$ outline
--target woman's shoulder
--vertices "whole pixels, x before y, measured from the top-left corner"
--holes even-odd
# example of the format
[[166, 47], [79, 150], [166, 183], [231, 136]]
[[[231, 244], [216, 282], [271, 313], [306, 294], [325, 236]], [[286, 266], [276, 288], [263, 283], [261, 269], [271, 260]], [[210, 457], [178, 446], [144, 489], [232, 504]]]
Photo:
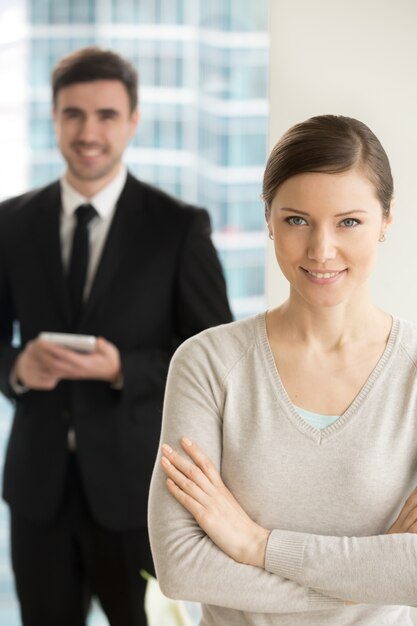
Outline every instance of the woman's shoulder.
[[394, 324], [397, 324], [398, 328], [399, 335], [400, 341], [400, 345], [403, 351], [405, 351], [412, 360], [417, 368], [417, 323], [413, 321], [399, 318], [394, 318]]
[[241, 359], [255, 344], [259, 327], [264, 323], [264, 312], [256, 315], [243, 319], [207, 329], [188, 339], [177, 349], [173, 359], [175, 361], [181, 360], [206, 361], [214, 362], [223, 369], [230, 369], [234, 363]]

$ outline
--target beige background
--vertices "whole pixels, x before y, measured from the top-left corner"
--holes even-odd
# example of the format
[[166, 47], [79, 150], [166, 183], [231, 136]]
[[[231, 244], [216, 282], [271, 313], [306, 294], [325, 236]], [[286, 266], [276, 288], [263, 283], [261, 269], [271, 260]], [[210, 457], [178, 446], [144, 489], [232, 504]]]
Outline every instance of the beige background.
[[[316, 114], [335, 113], [356, 117], [368, 124], [380, 139], [390, 158], [394, 177], [396, 202], [394, 221], [385, 244], [381, 245], [378, 264], [372, 286], [376, 302], [388, 311], [417, 321], [417, 41], [417, 0], [313, 0], [271, 0], [270, 125], [270, 148], [290, 125]], [[285, 280], [276, 272], [270, 245], [267, 275], [267, 294], [269, 306], [285, 298], [287, 291]]]
[[[383, 308], [397, 315], [417, 321], [417, 40], [417, 2], [413, 0], [298, 0], [271, 0], [270, 125], [270, 149], [288, 127], [313, 115], [329, 113], [342, 114], [358, 118], [370, 126], [382, 142], [390, 159], [394, 175], [396, 203], [394, 221], [385, 244], [381, 244], [378, 263], [372, 284], [375, 301]], [[267, 281], [268, 306], [273, 306], [283, 300], [288, 292], [286, 282], [277, 271], [272, 246], [268, 244]], [[417, 610], [412, 611], [417, 625]]]

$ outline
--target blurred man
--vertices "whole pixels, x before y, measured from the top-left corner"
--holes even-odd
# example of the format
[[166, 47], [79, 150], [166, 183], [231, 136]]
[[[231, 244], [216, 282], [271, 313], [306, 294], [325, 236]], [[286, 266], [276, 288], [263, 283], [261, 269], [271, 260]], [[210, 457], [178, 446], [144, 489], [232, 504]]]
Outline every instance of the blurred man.
[[[53, 71], [53, 115], [57, 141], [68, 168], [59, 182], [0, 204], [0, 389], [16, 403], [16, 412], [7, 451], [4, 473], [4, 496], [11, 510], [12, 561], [24, 626], [84, 626], [92, 595], [98, 598], [112, 626], [145, 626], [143, 603], [145, 584], [139, 573], [141, 567], [153, 573], [146, 526], [148, 485], [157, 449], [165, 379], [170, 358], [177, 345], [202, 329], [231, 320], [222, 271], [210, 238], [210, 224], [207, 212], [182, 203], [131, 176], [122, 162], [123, 153], [138, 126], [137, 75], [131, 64], [113, 52], [89, 47], [62, 58]], [[95, 350], [85, 353], [38, 337], [41, 331], [96, 335]], [[18, 322], [22, 346], [12, 347], [13, 326]]]

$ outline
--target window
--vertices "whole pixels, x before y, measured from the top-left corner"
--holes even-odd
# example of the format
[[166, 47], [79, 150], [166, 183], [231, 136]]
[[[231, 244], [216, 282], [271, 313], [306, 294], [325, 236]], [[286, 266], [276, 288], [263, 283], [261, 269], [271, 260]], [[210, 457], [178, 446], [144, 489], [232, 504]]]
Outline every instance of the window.
[[[28, 166], [28, 177], [21, 183], [25, 188], [42, 186], [58, 178], [65, 168], [57, 149], [50, 114], [50, 74], [57, 60], [71, 51], [87, 45], [96, 44], [112, 48], [129, 58], [139, 69], [141, 120], [137, 135], [132, 141], [127, 154], [128, 168], [139, 178], [189, 202], [205, 207], [210, 212], [216, 244], [223, 264], [234, 313], [237, 318], [263, 309], [265, 238], [264, 209], [260, 198], [262, 173], [266, 155], [267, 114], [266, 107], [268, 54], [266, 9], [268, 0], [101, 0], [28, 0], [28, 47], [27, 64], [18, 70], [14, 65], [10, 71], [23, 71], [27, 76], [29, 99], [26, 115], [27, 131], [19, 149]], [[0, 506], [0, 591], [6, 599], [0, 607], [0, 623], [3, 618], [2, 607], [15, 600], [9, 564], [5, 508]], [[9, 429], [10, 411], [1, 406], [0, 453]], [[19, 625], [18, 612], [14, 603], [4, 622], [11, 626]], [[146, 37], [139, 37], [136, 32], [146, 25]]]

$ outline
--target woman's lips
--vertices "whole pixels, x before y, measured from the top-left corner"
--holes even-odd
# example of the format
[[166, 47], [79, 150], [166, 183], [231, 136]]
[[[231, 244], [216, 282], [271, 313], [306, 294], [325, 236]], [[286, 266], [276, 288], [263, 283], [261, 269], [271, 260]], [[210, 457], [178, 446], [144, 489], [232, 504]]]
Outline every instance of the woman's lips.
[[339, 270], [328, 269], [324, 270], [309, 270], [302, 267], [301, 268], [305, 274], [312, 282], [322, 284], [328, 284], [334, 282], [343, 274], [347, 271], [347, 269]]

